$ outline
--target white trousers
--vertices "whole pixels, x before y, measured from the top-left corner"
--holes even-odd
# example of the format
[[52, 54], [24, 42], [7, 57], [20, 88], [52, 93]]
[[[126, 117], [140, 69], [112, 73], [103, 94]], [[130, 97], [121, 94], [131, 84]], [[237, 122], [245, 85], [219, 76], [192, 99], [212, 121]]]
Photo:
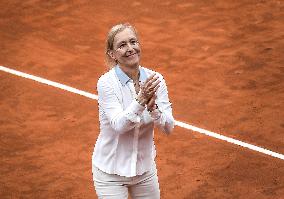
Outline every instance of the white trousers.
[[144, 174], [132, 177], [125, 177], [113, 174], [109, 174], [104, 172], [97, 168], [98, 167], [93, 166], [93, 178], [96, 192], [99, 199], [127, 199], [129, 193], [132, 199], [160, 199], [160, 192], [158, 180], [156, 167], [151, 171], [144, 173]]

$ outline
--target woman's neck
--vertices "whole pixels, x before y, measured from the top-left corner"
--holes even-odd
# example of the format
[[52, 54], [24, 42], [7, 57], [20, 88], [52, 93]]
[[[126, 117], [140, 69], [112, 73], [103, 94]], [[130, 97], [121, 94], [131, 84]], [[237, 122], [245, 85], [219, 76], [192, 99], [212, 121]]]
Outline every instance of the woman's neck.
[[124, 73], [125, 72], [133, 81], [138, 81], [139, 79], [139, 65], [131, 67], [123, 66], [120, 65], [120, 67]]

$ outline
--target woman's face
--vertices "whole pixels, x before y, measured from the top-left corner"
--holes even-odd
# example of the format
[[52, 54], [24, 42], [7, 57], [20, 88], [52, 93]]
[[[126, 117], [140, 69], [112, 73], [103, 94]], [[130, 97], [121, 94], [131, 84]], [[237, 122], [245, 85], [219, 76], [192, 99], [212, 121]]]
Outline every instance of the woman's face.
[[139, 66], [140, 56], [141, 49], [136, 35], [130, 28], [127, 28], [122, 31], [116, 34], [114, 38], [112, 54], [112, 58], [116, 60], [117, 61], [119, 65], [127, 67], [135, 67]]

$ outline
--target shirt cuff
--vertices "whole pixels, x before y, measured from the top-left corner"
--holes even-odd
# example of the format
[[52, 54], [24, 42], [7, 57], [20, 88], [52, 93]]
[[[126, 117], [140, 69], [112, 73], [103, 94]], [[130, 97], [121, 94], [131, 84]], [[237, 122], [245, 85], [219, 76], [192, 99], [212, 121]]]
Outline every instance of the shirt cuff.
[[127, 115], [126, 114], [127, 120], [128, 118], [131, 122], [138, 123], [142, 120], [141, 119], [140, 117], [143, 112], [145, 108], [145, 107], [141, 105], [135, 100], [133, 100], [133, 101], [129, 107], [129, 111]]
[[149, 112], [150, 116], [155, 120], [157, 120], [161, 117], [161, 113], [162, 113], [159, 109], [158, 107], [157, 109], [155, 109], [151, 112]]

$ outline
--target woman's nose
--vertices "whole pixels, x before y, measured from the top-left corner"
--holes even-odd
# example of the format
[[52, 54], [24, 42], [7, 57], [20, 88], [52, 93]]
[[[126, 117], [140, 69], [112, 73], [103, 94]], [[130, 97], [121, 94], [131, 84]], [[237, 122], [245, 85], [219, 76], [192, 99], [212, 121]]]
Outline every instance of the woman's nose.
[[129, 43], [127, 43], [127, 49], [128, 51], [132, 51], [133, 50], [133, 46]]

